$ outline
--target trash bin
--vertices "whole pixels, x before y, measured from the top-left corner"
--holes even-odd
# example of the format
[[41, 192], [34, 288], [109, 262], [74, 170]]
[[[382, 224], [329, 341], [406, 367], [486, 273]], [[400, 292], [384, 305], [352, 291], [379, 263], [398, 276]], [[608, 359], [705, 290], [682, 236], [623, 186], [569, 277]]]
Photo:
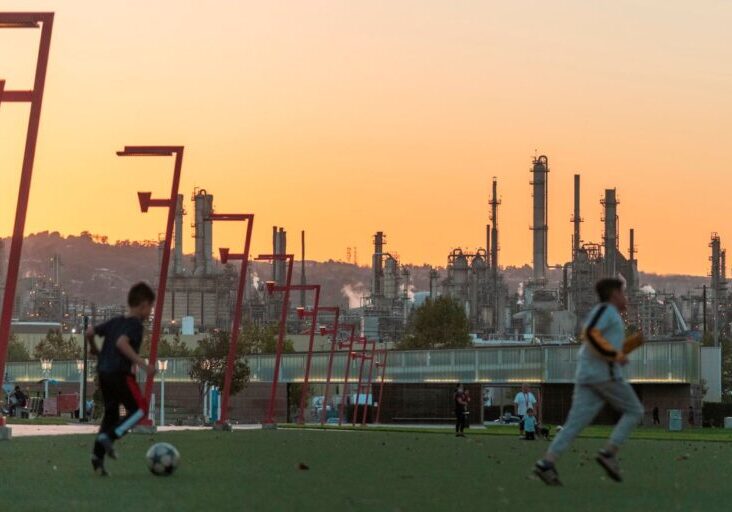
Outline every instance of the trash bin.
[[732, 427], [732, 417], [725, 417], [724, 420], [724, 428], [727, 429], [731, 429]]
[[677, 409], [669, 409], [668, 412], [668, 431], [681, 431], [683, 423], [681, 410]]

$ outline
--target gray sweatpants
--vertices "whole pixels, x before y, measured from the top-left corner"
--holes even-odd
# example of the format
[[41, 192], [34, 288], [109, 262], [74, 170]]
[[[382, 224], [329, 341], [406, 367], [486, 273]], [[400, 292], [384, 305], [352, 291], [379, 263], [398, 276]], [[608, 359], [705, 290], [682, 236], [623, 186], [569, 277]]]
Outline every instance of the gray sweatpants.
[[627, 438], [643, 417], [643, 407], [629, 383], [620, 380], [587, 384], [576, 384], [574, 388], [572, 405], [567, 419], [563, 428], [557, 435], [547, 451], [558, 456], [568, 449], [571, 444], [581, 431], [591, 423], [606, 403], [623, 414], [610, 435], [610, 442], [616, 446], [620, 446]]

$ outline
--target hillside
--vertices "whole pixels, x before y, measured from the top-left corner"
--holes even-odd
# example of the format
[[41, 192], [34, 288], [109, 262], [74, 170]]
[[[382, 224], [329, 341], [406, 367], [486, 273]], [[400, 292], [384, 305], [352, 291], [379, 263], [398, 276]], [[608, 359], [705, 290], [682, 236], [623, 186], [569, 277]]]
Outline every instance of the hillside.
[[[158, 264], [158, 251], [155, 243], [147, 241], [139, 242], [123, 241], [111, 244], [103, 237], [84, 232], [79, 235], [65, 237], [56, 232], [43, 232], [29, 235], [26, 239], [21, 265], [21, 276], [49, 275], [53, 255], [58, 253], [61, 263], [61, 283], [71, 298], [101, 304], [123, 304], [127, 288], [134, 282], [140, 280], [154, 281]], [[357, 306], [362, 295], [367, 294], [370, 287], [370, 268], [335, 261], [319, 262], [307, 261], [306, 266], [307, 281], [322, 284], [322, 303]], [[691, 290], [698, 295], [700, 286], [708, 283], [708, 277], [681, 275], [661, 275], [641, 272], [641, 285], [650, 285], [656, 290], [684, 294]], [[522, 267], [509, 267], [502, 271], [511, 291], [515, 292], [521, 282], [527, 281], [531, 275], [531, 267], [526, 265]], [[413, 291], [426, 291], [429, 286], [429, 266], [410, 266]], [[255, 263], [253, 269], [258, 279], [268, 279], [272, 273], [268, 264]], [[552, 270], [549, 274], [550, 280], [558, 283], [561, 279], [561, 270]], [[300, 264], [297, 262], [293, 278], [293, 283], [300, 283]], [[7, 249], [10, 239], [1, 240]], [[7, 261], [2, 261], [2, 267], [4, 276]], [[440, 273], [444, 276], [444, 268], [439, 268]], [[6, 249], [2, 258], [7, 259]]]

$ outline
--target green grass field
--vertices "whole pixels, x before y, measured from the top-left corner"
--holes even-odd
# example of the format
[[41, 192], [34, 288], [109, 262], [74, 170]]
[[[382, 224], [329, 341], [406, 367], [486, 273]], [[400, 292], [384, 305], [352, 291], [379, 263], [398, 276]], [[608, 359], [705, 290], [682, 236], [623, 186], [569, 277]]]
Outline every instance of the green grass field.
[[[551, 489], [528, 477], [531, 466], [546, 446], [546, 441], [525, 442], [506, 431], [504, 435], [474, 434], [462, 440], [446, 433], [281, 429], [275, 431], [189, 432], [150, 435], [130, 434], [119, 446], [120, 460], [108, 462], [112, 477], [102, 480], [91, 473], [88, 454], [93, 436], [70, 436], [19, 438], [0, 444], [0, 463], [2, 467], [2, 492], [0, 499], [4, 509], [16, 511], [151, 511], [226, 510], [249, 511], [449, 511], [455, 510], [670, 511], [704, 511], [729, 510], [732, 491], [726, 479], [732, 469], [732, 443], [706, 440], [707, 433], [699, 432], [695, 441], [638, 439], [631, 441], [622, 455], [626, 481], [620, 485], [608, 480], [592, 458], [603, 441], [591, 438], [580, 439], [559, 466], [565, 487]], [[182, 465], [172, 478], [160, 478], [148, 473], [143, 456], [148, 446], [155, 441], [171, 441], [182, 453]]]

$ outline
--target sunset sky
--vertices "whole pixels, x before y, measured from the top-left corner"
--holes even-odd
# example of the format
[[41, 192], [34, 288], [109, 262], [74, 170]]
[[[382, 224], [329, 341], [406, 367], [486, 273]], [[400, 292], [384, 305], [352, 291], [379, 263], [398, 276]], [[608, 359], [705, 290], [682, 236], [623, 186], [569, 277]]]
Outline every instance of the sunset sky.
[[[127, 144], [178, 144], [186, 146], [181, 190], [189, 198], [194, 186], [213, 192], [217, 211], [255, 213], [254, 252], [270, 251], [272, 224], [288, 229], [290, 249], [299, 252], [299, 230], [307, 230], [309, 259], [345, 259], [346, 246], [357, 246], [361, 264], [368, 263], [373, 232], [381, 229], [388, 235], [388, 248], [408, 263], [444, 264], [451, 248], [483, 246], [491, 177], [500, 179], [501, 264], [530, 264], [530, 165], [535, 152], [549, 156], [549, 261], [556, 264], [570, 259], [572, 174], [583, 174], [583, 239], [600, 241], [602, 189], [618, 187], [622, 251], [627, 252], [627, 229], [635, 226], [641, 271], [707, 274], [710, 232], [717, 231], [732, 249], [732, 176], [727, 159], [732, 129], [732, 1], [641, 1], [329, 1], [46, 1], [3, 1], [2, 10], [55, 10], [56, 17], [26, 233], [52, 229], [71, 235], [87, 230], [117, 239], [155, 239], [163, 229], [164, 210], [140, 214], [135, 192], [148, 189], [158, 196], [168, 194], [172, 159], [119, 159], [114, 152]], [[27, 118], [27, 106], [3, 103], [0, 114], [0, 235], [8, 236], [12, 226]], [[30, 88], [39, 30], [0, 30], [0, 74], [9, 89]], [[229, 225], [215, 230], [215, 245], [241, 246], [242, 229]], [[186, 238], [186, 252], [193, 250], [193, 239]]]

